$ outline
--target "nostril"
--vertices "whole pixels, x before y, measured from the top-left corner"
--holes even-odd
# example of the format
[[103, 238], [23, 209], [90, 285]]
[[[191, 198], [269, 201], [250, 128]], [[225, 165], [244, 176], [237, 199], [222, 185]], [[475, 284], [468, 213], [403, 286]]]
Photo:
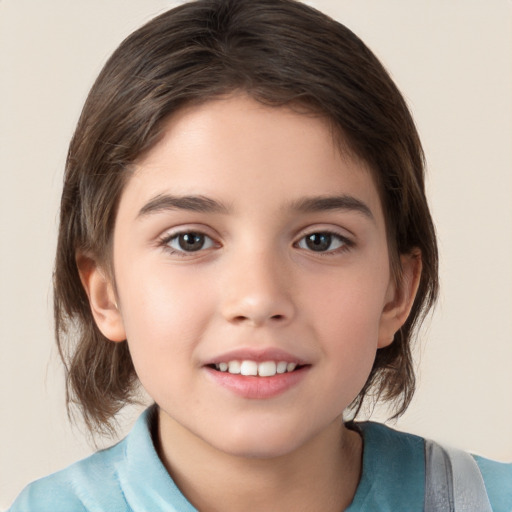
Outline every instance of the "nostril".
[[[264, 323], [265, 320], [264, 317], [258, 318], [254, 318], [250, 316], [240, 315], [232, 317], [231, 321], [237, 324], [247, 322]], [[272, 315], [267, 319], [274, 321], [283, 321], [287, 316], [280, 314]]]

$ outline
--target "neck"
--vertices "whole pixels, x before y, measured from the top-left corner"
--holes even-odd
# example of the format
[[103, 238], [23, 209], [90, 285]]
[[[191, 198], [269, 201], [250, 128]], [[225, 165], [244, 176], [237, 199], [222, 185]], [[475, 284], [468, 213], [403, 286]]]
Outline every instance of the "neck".
[[161, 459], [178, 487], [193, 505], [202, 512], [261, 511], [279, 511], [283, 510], [337, 512], [348, 507], [354, 497], [361, 473], [362, 440], [357, 433], [346, 428], [340, 418], [319, 434], [292, 452], [275, 457], [253, 458], [234, 455], [218, 450], [197, 437], [163, 413], [159, 411], [157, 448]]

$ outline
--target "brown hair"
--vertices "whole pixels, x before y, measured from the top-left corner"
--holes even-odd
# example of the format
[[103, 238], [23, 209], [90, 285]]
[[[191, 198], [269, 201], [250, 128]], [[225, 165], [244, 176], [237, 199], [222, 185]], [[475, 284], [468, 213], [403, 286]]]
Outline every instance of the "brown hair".
[[405, 410], [413, 396], [415, 381], [410, 347], [413, 332], [434, 302], [438, 291], [438, 261], [435, 234], [424, 191], [424, 157], [417, 132], [402, 95], [376, 57], [350, 30], [314, 9], [292, 0], [197, 0], [161, 14], [128, 37], [106, 63], [89, 94], [69, 148], [60, 213], [60, 226], [54, 278], [54, 307], [57, 344], [67, 370], [67, 401], [78, 406], [90, 430], [108, 430], [116, 413], [133, 397], [138, 384], [127, 343], [110, 343], [96, 327], [85, 292], [80, 281], [76, 261], [77, 251], [91, 254], [108, 268], [111, 242], [119, 198], [130, 175], [130, 164], [157, 142], [163, 122], [182, 106], [239, 90], [268, 105], [297, 105], [328, 118], [352, 151], [369, 164], [380, 193], [385, 214], [394, 278], [400, 279], [399, 255], [417, 248], [421, 251], [423, 268], [418, 293], [410, 315], [391, 345], [378, 351], [369, 379], [352, 405], [358, 412], [365, 397], [371, 395], [393, 402], [397, 416]]

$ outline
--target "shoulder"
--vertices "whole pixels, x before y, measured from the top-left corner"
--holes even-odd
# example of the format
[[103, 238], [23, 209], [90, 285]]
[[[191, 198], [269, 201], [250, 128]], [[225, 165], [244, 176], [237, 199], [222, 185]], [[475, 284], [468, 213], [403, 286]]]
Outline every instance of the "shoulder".
[[155, 405], [146, 410], [139, 418], [126, 438], [111, 448], [101, 451], [54, 474], [30, 484], [15, 501], [9, 512], [88, 512], [97, 511], [122, 512], [162, 510], [164, 506], [185, 512], [197, 512], [182, 494], [159, 459], [152, 440], [151, 430], [155, 423], [157, 410]]
[[423, 504], [425, 489], [425, 466], [424, 441], [421, 437], [400, 432], [378, 423], [371, 422], [357, 423], [354, 427], [361, 432], [364, 444], [362, 476], [354, 499], [349, 511], [376, 510], [389, 512], [399, 510], [423, 510]]
[[[379, 510], [403, 510], [406, 504], [408, 510], [422, 510], [425, 497], [426, 465], [425, 450], [425, 439], [419, 436], [398, 431], [380, 423], [366, 422], [357, 424], [353, 427], [360, 430], [364, 439], [363, 470], [361, 481], [351, 510], [370, 510], [374, 507]], [[490, 503], [494, 512], [512, 512], [512, 464], [500, 463], [477, 456], [472, 456], [477, 464], [483, 479]], [[407, 493], [402, 492], [407, 488]]]
[[358, 425], [362, 432], [363, 438], [369, 461], [375, 470], [380, 469], [384, 460], [386, 465], [391, 464], [392, 467], [401, 472], [408, 473], [412, 471], [415, 477], [424, 478], [424, 473], [425, 459], [424, 455], [425, 449], [425, 440], [419, 436], [395, 430], [383, 424], [372, 422], [366, 422]]
[[503, 463], [494, 461], [478, 456], [473, 456], [481, 472], [490, 501], [494, 511], [503, 511], [510, 512], [512, 509], [512, 463]]
[[125, 440], [110, 448], [100, 451], [58, 472], [38, 480], [28, 485], [18, 497], [11, 507], [8, 512], [78, 512], [96, 510], [95, 503], [100, 503], [108, 507], [104, 510], [115, 512], [125, 512], [130, 510], [126, 504], [119, 483], [117, 468], [124, 458]]

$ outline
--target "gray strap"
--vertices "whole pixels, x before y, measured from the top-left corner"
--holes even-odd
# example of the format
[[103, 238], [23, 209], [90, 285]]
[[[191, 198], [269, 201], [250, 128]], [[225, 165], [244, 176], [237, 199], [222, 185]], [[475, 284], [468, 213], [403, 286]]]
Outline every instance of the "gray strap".
[[448, 455], [441, 446], [436, 443], [429, 440], [425, 440], [425, 462], [426, 466], [425, 497], [425, 512], [454, 512], [453, 480], [452, 467]]
[[478, 467], [472, 456], [462, 451], [449, 448], [444, 448], [434, 442], [426, 440], [425, 445], [426, 478], [425, 499], [425, 512], [492, 512], [482, 476]]
[[452, 466], [454, 485], [455, 511], [468, 512], [472, 511], [485, 512], [492, 512], [492, 510], [485, 487], [483, 478], [476, 462], [472, 456], [465, 452], [449, 448], [445, 448], [450, 458]]

